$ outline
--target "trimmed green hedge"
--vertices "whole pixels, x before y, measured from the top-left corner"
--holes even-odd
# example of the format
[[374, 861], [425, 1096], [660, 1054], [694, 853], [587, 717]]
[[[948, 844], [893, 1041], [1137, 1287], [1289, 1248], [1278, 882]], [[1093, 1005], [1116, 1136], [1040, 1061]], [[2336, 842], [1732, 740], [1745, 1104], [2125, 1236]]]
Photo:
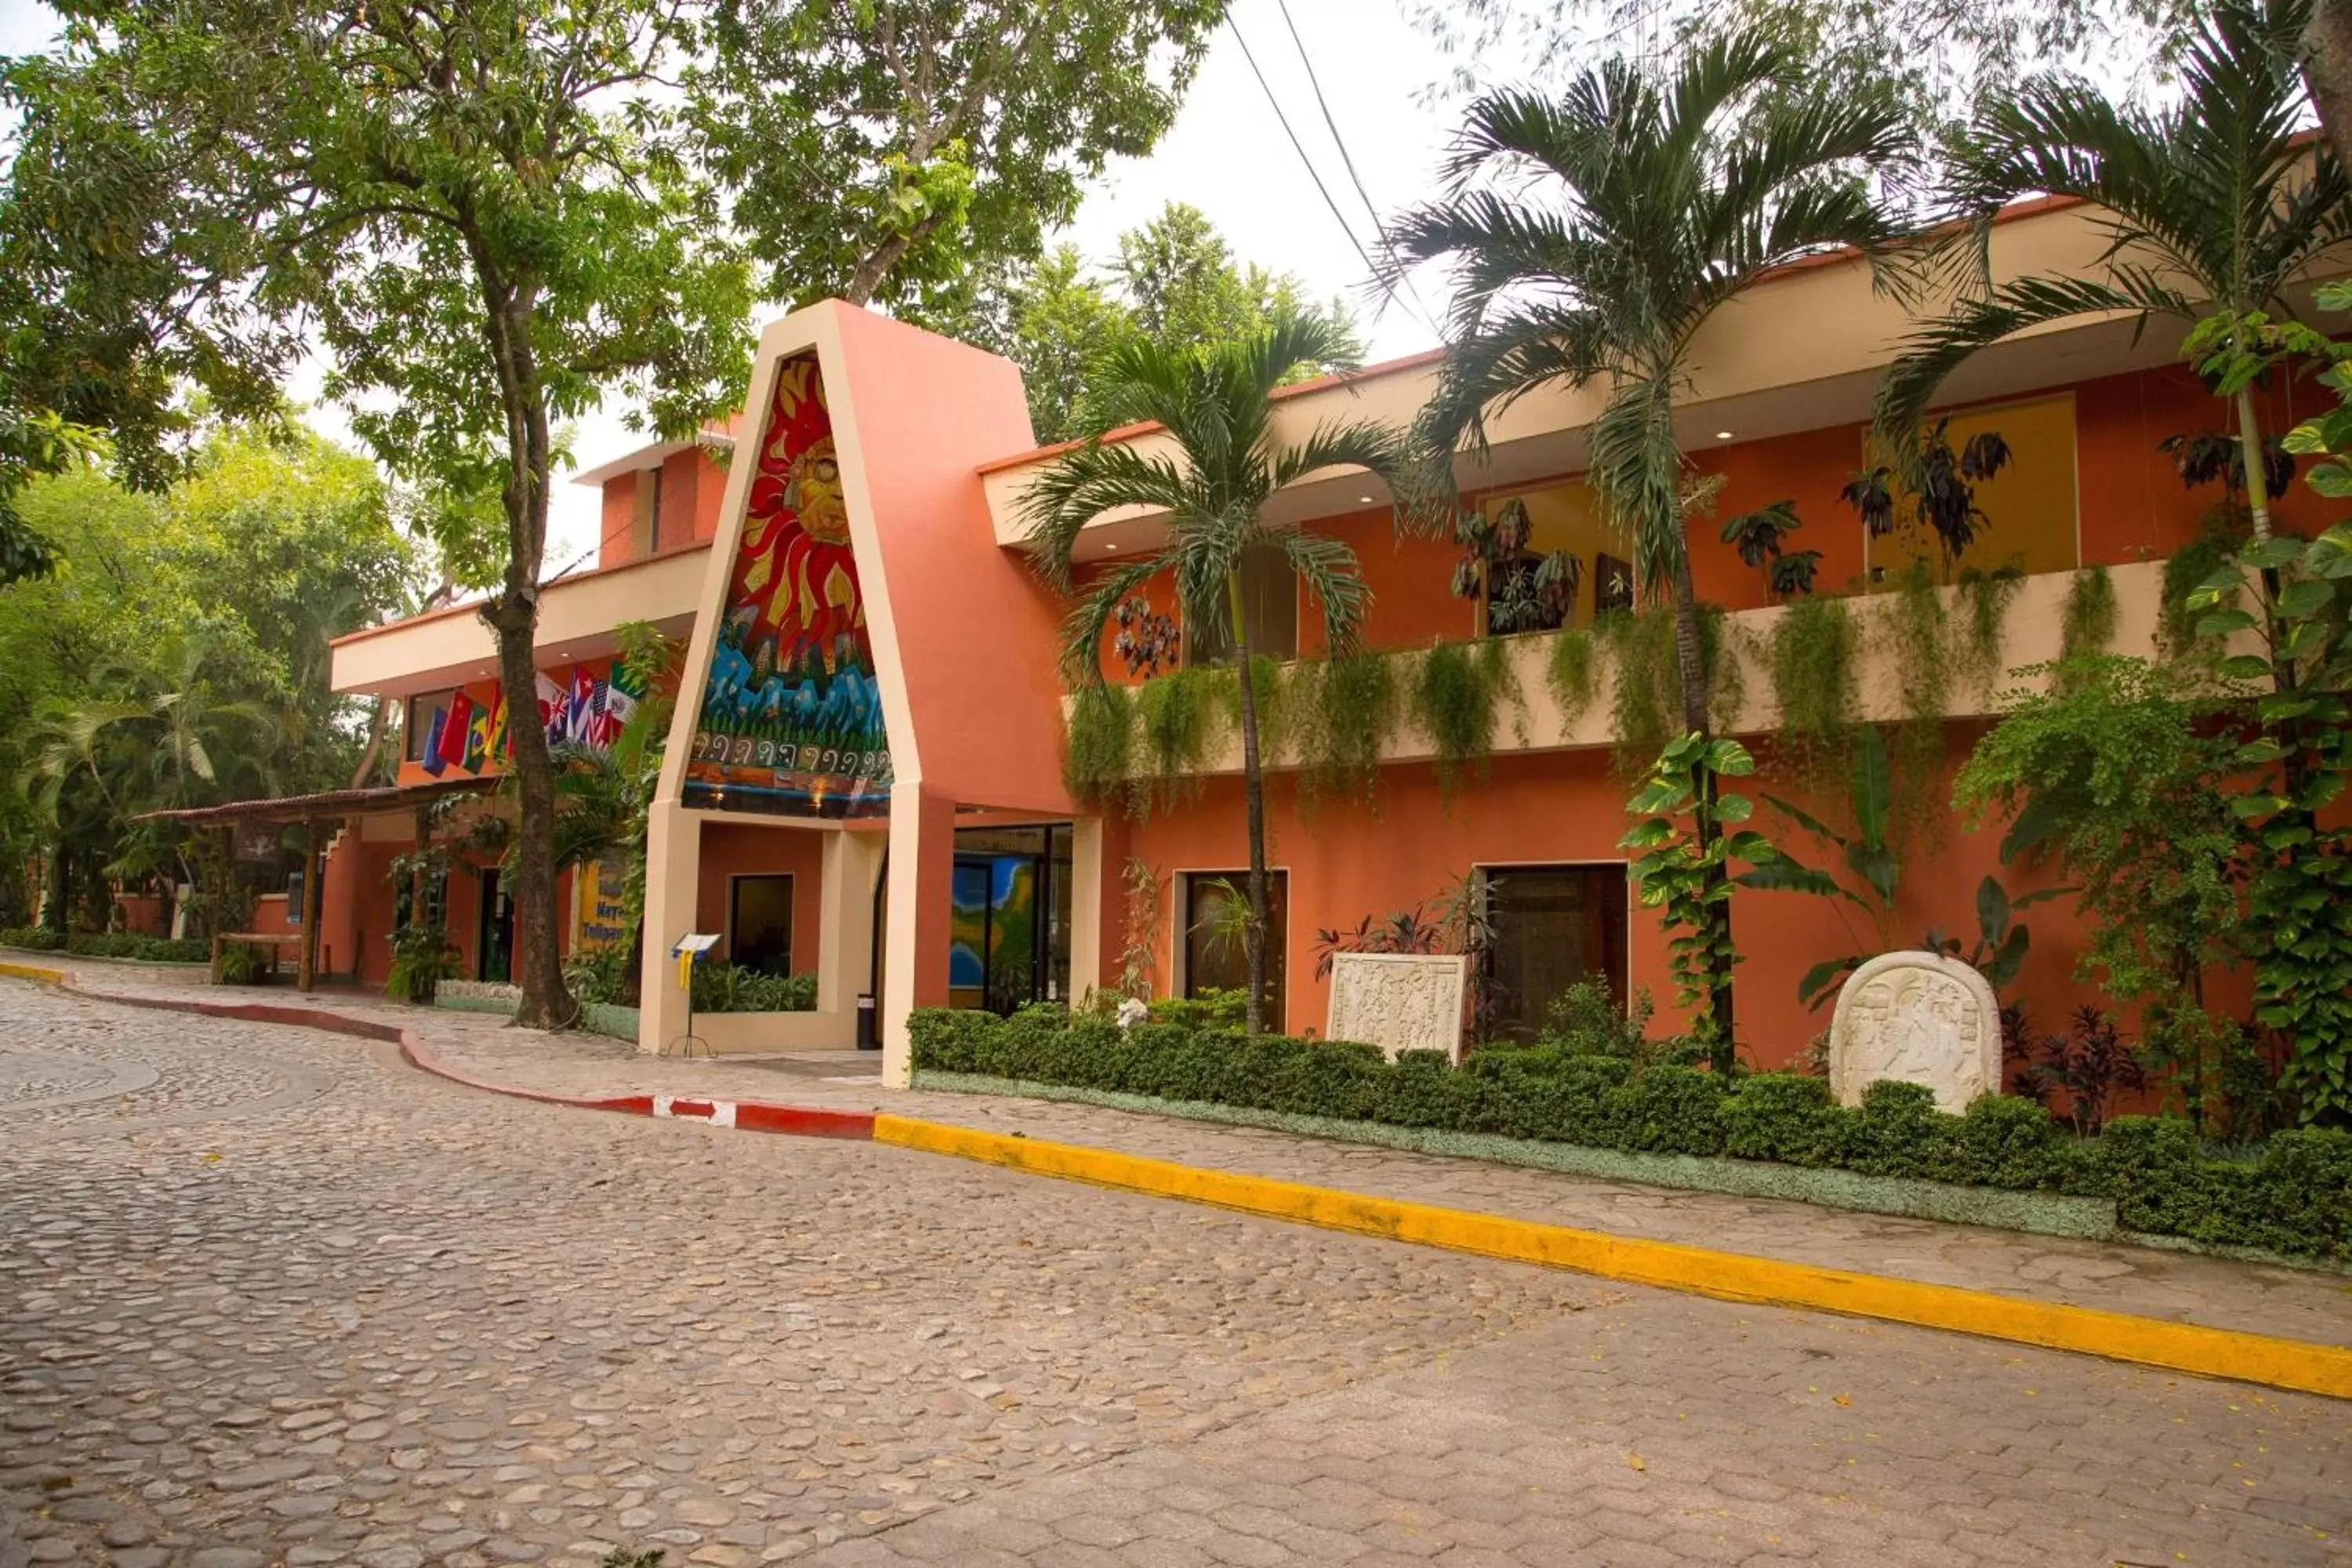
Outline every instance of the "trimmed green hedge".
[[58, 932], [45, 926], [0, 930], [0, 945], [46, 952], [64, 951], [78, 956], [176, 963], [209, 963], [209, 942], [203, 939], [166, 939], [128, 932], [76, 932], [60, 940]]
[[1391, 1064], [1374, 1047], [1148, 1024], [1130, 1028], [1035, 1007], [1008, 1019], [969, 1009], [919, 1009], [910, 1018], [915, 1067], [1296, 1114], [1554, 1142], [1623, 1152], [1731, 1157], [1972, 1186], [2111, 1198], [2126, 1230], [2328, 1259], [2352, 1259], [2352, 1135], [2318, 1130], [2280, 1133], [2247, 1159], [2213, 1158], [2180, 1120], [2118, 1117], [2097, 1140], [2080, 1141], [2031, 1100], [1989, 1095], [1958, 1116], [1937, 1110], [1923, 1085], [1874, 1083], [1858, 1108], [1836, 1105], [1824, 1080], [1787, 1073], [1756, 1073], [1726, 1083], [1704, 1069], [1662, 1065], [1639, 1071], [1626, 1059], [1552, 1047], [1486, 1048], [1456, 1069], [1438, 1052], [1406, 1052]]

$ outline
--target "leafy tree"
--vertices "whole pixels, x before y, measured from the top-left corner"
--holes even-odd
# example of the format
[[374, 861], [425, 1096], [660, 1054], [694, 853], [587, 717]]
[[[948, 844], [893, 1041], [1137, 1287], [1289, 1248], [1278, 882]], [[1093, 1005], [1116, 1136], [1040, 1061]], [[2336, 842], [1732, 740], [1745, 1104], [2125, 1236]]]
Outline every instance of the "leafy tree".
[[[2046, 858], [2070, 881], [2091, 931], [2077, 968], [2121, 1004], [2149, 1004], [2158, 1015], [2203, 1014], [2205, 970], [2245, 956], [2237, 865], [2242, 837], [2221, 788], [2235, 743], [2210, 725], [2211, 700], [2174, 671], [2137, 659], [2096, 656], [2084, 658], [2044, 693], [2024, 696], [1979, 740], [1955, 782], [1954, 802], [1976, 824], [1991, 815], [2009, 822], [2000, 847], [2003, 860]], [[2192, 1092], [2191, 1108], [2202, 1115], [2204, 1096]]]
[[1359, 466], [1406, 495], [1410, 456], [1402, 433], [1366, 421], [1326, 423], [1296, 443], [1278, 440], [1270, 429], [1270, 394], [1298, 368], [1340, 358], [1347, 346], [1329, 321], [1286, 316], [1246, 339], [1177, 349], [1143, 338], [1120, 345], [1103, 361], [1096, 390], [1104, 419], [1114, 426], [1151, 420], [1164, 426], [1177, 450], [1165, 457], [1093, 440], [1060, 457], [1034, 480], [1021, 504], [1033, 561], [1048, 581], [1065, 592], [1074, 588], [1075, 552], [1084, 528], [1106, 511], [1139, 505], [1165, 514], [1165, 542], [1092, 580], [1065, 624], [1064, 672], [1074, 687], [1098, 684], [1101, 640], [1121, 605], [1158, 574], [1171, 577], [1187, 625], [1236, 648], [1249, 863], [1245, 950], [1248, 966], [1247, 1028], [1255, 1035], [1262, 1027], [1266, 984], [1267, 882], [1258, 687], [1239, 575], [1246, 551], [1276, 550], [1321, 608], [1327, 646], [1336, 658], [1353, 648], [1370, 596], [1351, 549], [1337, 539], [1268, 521], [1263, 510], [1278, 489], [1320, 469]]
[[1086, 394], [1090, 372], [1112, 349], [1139, 337], [1171, 350], [1244, 340], [1285, 316], [1321, 319], [1332, 327], [1337, 357], [1297, 367], [1288, 379], [1305, 379], [1357, 363], [1360, 355], [1352, 320], [1339, 300], [1318, 307], [1295, 277], [1237, 262], [1226, 243], [1198, 208], [1172, 202], [1152, 222], [1122, 235], [1106, 277], [1092, 277], [1075, 246], [1060, 247], [1013, 280], [982, 291], [982, 314], [959, 325], [963, 333], [1022, 364], [1037, 439], [1051, 442], [1108, 427]]
[[[1447, 195], [1404, 215], [1391, 226], [1396, 268], [1445, 257], [1457, 261], [1460, 284], [1446, 331], [1452, 350], [1415, 434], [1430, 462], [1449, 465], [1462, 446], [1483, 457], [1487, 416], [1547, 386], [1601, 384], [1609, 395], [1590, 433], [1590, 478], [1608, 516], [1632, 535], [1639, 577], [1648, 594], [1672, 596], [1685, 731], [1709, 737], [1707, 679], [1687, 548], [1686, 464], [1675, 426], [1675, 399], [1689, 380], [1693, 342], [1714, 312], [1774, 267], [1835, 244], [1879, 256], [1902, 231], [1866, 187], [1864, 172], [1899, 165], [1911, 145], [1899, 110], [1885, 91], [1831, 94], [1805, 85], [1806, 61], [1769, 41], [1755, 38], [1704, 44], [1663, 76], [1619, 60], [1591, 68], [1554, 97], [1519, 90], [1491, 93], [1472, 104], [1446, 167]], [[1734, 1020], [1728, 961], [1708, 986], [1708, 1023], [1719, 1068], [1731, 1066]], [[1699, 952], [1730, 952], [1728, 900], [1706, 897], [1696, 907], [1711, 922]], [[1713, 810], [1695, 814], [1702, 875], [1721, 876]]]
[[733, 219], [770, 272], [769, 295], [802, 302], [834, 295], [920, 321], [957, 313], [991, 261], [1034, 258], [1045, 233], [1074, 216], [1083, 184], [1113, 156], [1146, 154], [1172, 121], [1225, 0], [1065, 0], [1048, 6], [1020, 0], [719, 0], [710, 31], [711, 48], [689, 81], [713, 168], [734, 194]]
[[[100, 866], [135, 882], [149, 871], [187, 879], [179, 830], [129, 822], [137, 812], [278, 791], [332, 788], [347, 783], [356, 748], [350, 703], [328, 689], [328, 639], [373, 621], [398, 598], [410, 554], [392, 526], [373, 465], [299, 431], [213, 427], [183, 463], [180, 480], [158, 494], [134, 491], [94, 468], [33, 479], [16, 498], [28, 522], [58, 545], [56, 572], [0, 595], [0, 856], [63, 856], [69, 879], [97, 889]], [[41, 777], [44, 755], [61, 741], [66, 750], [48, 758], [54, 793]]]
[[[436, 0], [232, 0], [194, 8], [165, 0], [84, 0], [59, 56], [9, 79], [30, 110], [16, 170], [121, 155], [144, 171], [138, 184], [17, 181], [24, 206], [9, 241], [36, 250], [47, 226], [85, 237], [117, 225], [136, 252], [131, 295], [158, 339], [278, 376], [289, 362], [294, 324], [314, 322], [331, 356], [330, 394], [355, 405], [353, 425], [388, 465], [404, 473], [444, 473], [498, 451], [506, 536], [499, 590], [484, 605], [508, 691], [529, 693], [556, 425], [622, 384], [646, 395], [656, 427], [679, 435], [738, 396], [747, 363], [748, 280], [708, 189], [689, 176], [667, 94], [652, 90], [667, 61], [691, 41], [673, 5], [630, 0], [584, 9], [558, 0], [491, 0], [456, 7]], [[520, 1022], [545, 1027], [571, 1016], [556, 954], [553, 772], [543, 736], [527, 723], [510, 731], [520, 789]]]

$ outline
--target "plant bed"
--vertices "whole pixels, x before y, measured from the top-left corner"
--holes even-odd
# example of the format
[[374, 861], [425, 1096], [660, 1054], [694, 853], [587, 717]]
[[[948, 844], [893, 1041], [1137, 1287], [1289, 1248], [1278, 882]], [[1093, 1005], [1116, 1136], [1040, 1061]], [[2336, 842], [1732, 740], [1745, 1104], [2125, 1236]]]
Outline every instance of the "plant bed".
[[209, 963], [209, 942], [200, 938], [170, 939], [124, 932], [75, 932], [60, 940], [57, 933], [44, 927], [0, 929], [0, 947], [50, 953], [62, 952], [69, 955], [127, 963], [180, 966]]
[[[445, 982], [438, 986], [432, 1005], [444, 1010], [481, 1013], [512, 1017], [520, 1005], [520, 986], [483, 982]], [[579, 1030], [635, 1044], [638, 1034], [638, 1009], [592, 1001], [581, 1001], [581, 1013], [572, 1026]]]
[[1150, 1023], [1124, 1031], [1109, 1021], [1040, 1007], [1007, 1019], [956, 1009], [919, 1009], [911, 1017], [915, 1065], [927, 1085], [950, 1089], [985, 1079], [1135, 1098], [1172, 1114], [1246, 1112], [1327, 1124], [1318, 1134], [1442, 1152], [1472, 1152], [1580, 1173], [1926, 1215], [2038, 1231], [2083, 1236], [2104, 1204], [2115, 1234], [2167, 1237], [2208, 1247], [2249, 1249], [2302, 1262], [2352, 1263], [2352, 1135], [2315, 1131], [2279, 1133], [2255, 1151], [2218, 1158], [2183, 1121], [2119, 1117], [2097, 1139], [2080, 1139], [2031, 1100], [1988, 1095], [1959, 1116], [1937, 1111], [1924, 1086], [1875, 1083], [1857, 1108], [1836, 1105], [1824, 1080], [1790, 1073], [1753, 1073], [1725, 1080], [1707, 1071], [1563, 1046], [1484, 1048], [1457, 1069], [1437, 1052], [1406, 1053], [1391, 1063], [1371, 1047]]

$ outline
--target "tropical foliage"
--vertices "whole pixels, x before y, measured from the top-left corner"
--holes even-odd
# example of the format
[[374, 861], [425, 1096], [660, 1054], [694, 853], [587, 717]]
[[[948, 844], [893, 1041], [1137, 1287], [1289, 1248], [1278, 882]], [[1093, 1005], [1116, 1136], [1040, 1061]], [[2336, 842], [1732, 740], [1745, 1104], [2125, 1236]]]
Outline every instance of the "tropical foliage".
[[[1391, 233], [1397, 268], [1445, 258], [1456, 261], [1458, 289], [1446, 328], [1450, 352], [1415, 433], [1427, 462], [1449, 472], [1459, 447], [1482, 455], [1490, 417], [1544, 387], [1600, 385], [1607, 399], [1589, 429], [1589, 479], [1609, 518], [1632, 539], [1637, 577], [1648, 593], [1673, 602], [1682, 731], [1710, 735], [1710, 686], [1685, 529], [1695, 506], [1675, 414], [1703, 326], [1768, 270], [1829, 245], [1881, 256], [1902, 236], [1901, 223], [1872, 193], [1869, 175], [1900, 167], [1912, 145], [1898, 108], [1884, 90], [1832, 94], [1806, 79], [1806, 62], [1766, 35], [1703, 43], [1660, 74], [1615, 59], [1584, 70], [1556, 94], [1501, 90], [1472, 104], [1446, 166], [1447, 195], [1396, 219]], [[1727, 1049], [1734, 1032], [1728, 889], [1711, 886], [1690, 911], [1708, 921], [1691, 952], [1713, 965], [1702, 988], [1713, 1034]], [[1713, 845], [1693, 846], [1707, 877], [1722, 874]], [[1703, 841], [1715, 832], [1716, 813], [1701, 808], [1694, 823]]]
[[[1255, 676], [1240, 581], [1245, 553], [1263, 551], [1275, 557], [1320, 608], [1326, 647], [1337, 657], [1351, 651], [1370, 596], [1349, 546], [1337, 539], [1268, 521], [1263, 509], [1277, 489], [1319, 469], [1353, 465], [1405, 491], [1408, 464], [1402, 434], [1367, 421], [1324, 424], [1298, 441], [1283, 441], [1271, 429], [1269, 395], [1297, 368], [1345, 357], [1350, 348], [1341, 330], [1326, 319], [1286, 316], [1248, 339], [1177, 351], [1143, 339], [1117, 348], [1103, 361], [1100, 416], [1108, 426], [1153, 421], [1165, 427], [1176, 449], [1173, 456], [1148, 455], [1124, 445], [1091, 441], [1060, 458], [1035, 479], [1022, 503], [1032, 559], [1048, 581], [1066, 593], [1076, 587], [1082, 531], [1105, 511], [1143, 506], [1165, 516], [1163, 542], [1088, 575], [1065, 628], [1063, 660], [1065, 677], [1080, 689], [1098, 685], [1106, 631], [1120, 605], [1157, 577], [1169, 581], [1188, 629], [1234, 648], [1239, 670]], [[1259, 681], [1246, 677], [1236, 681], [1247, 816], [1249, 1028], [1259, 1028], [1265, 986], [1265, 833]]]

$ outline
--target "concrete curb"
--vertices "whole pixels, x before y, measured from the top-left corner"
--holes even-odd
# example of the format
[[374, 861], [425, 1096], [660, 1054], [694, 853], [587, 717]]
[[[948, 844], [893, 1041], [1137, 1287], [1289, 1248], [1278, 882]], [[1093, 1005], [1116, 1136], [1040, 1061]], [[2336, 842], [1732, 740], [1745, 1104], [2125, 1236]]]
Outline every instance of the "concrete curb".
[[583, 1098], [500, 1084], [450, 1068], [408, 1030], [314, 1008], [128, 996], [82, 989], [68, 972], [0, 962], [0, 975], [45, 982], [88, 1000], [256, 1022], [289, 1024], [394, 1045], [418, 1069], [466, 1088], [545, 1104], [660, 1118], [700, 1120], [739, 1130], [870, 1141], [1049, 1177], [1209, 1205], [1257, 1216], [1572, 1271], [1733, 1301], [1824, 1311], [2078, 1353], [2176, 1372], [2352, 1400], [2352, 1349], [2146, 1318], [1428, 1205], [896, 1116], [748, 1101], [649, 1094]]

